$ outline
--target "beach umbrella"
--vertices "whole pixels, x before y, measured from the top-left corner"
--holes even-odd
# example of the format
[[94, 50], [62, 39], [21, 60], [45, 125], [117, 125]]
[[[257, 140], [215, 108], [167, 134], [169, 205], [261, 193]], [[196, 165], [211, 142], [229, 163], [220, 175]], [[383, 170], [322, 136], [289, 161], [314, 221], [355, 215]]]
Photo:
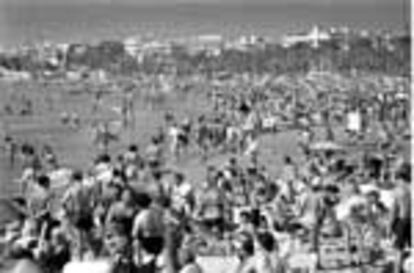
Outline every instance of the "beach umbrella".
[[319, 142], [316, 142], [310, 145], [310, 149], [314, 151], [343, 151], [344, 149], [344, 147], [334, 142], [330, 141], [323, 141]]

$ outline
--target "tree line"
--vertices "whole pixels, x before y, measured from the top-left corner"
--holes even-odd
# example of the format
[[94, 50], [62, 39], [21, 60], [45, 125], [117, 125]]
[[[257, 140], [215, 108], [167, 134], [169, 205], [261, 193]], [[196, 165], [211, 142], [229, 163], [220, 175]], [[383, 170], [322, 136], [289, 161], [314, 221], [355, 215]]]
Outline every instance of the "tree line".
[[192, 54], [184, 47], [178, 45], [172, 46], [169, 53], [156, 53], [145, 55], [140, 61], [126, 53], [122, 43], [117, 41], [105, 41], [93, 46], [89, 45], [72, 45], [69, 49], [66, 56], [60, 55], [56, 56], [63, 66], [55, 67], [41, 59], [33, 52], [12, 56], [0, 55], [0, 66], [12, 70], [22, 71], [55, 70], [59, 69], [72, 70], [82, 67], [93, 70], [102, 69], [115, 74], [132, 75], [136, 73], [152, 74], [165, 73], [173, 73], [178, 76], [182, 75], [201, 74], [212, 75], [218, 72], [241, 73], [270, 73], [274, 74], [295, 73], [305, 73], [311, 70], [326, 70], [347, 73], [354, 69], [360, 71], [403, 76], [409, 76], [410, 70], [410, 57], [411, 40], [409, 36], [400, 36], [387, 41], [383, 39], [359, 38], [348, 41], [334, 40], [322, 43], [316, 49], [305, 43], [300, 43], [288, 48], [283, 47], [277, 44], [269, 44], [262, 47], [253, 47], [245, 50], [231, 49], [223, 49], [219, 55], [212, 55], [205, 51]]

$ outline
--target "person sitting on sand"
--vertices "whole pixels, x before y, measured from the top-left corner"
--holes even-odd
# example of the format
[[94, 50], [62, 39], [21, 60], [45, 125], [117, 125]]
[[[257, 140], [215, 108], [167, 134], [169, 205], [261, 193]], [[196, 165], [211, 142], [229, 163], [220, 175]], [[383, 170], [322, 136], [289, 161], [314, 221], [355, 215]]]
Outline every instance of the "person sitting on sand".
[[180, 263], [182, 267], [179, 273], [202, 273], [204, 272], [200, 265], [196, 262], [196, 257], [195, 252], [188, 248], [184, 248], [180, 250], [179, 257]]
[[71, 258], [70, 247], [70, 243], [60, 226], [56, 226], [51, 229], [50, 234], [50, 238], [40, 243], [36, 252], [36, 257], [46, 272], [44, 273], [57, 273], [62, 271], [65, 265], [69, 262]]
[[10, 272], [13, 273], [45, 273], [45, 272], [42, 268], [35, 260], [33, 253], [28, 245], [24, 246], [18, 246], [14, 248], [11, 252], [11, 258], [12, 258], [17, 261], [13, 268], [12, 268]]
[[244, 233], [239, 235], [236, 239], [234, 243], [238, 259], [238, 263], [236, 267], [231, 270], [231, 272], [238, 273], [244, 273], [257, 272], [255, 266], [255, 255], [254, 257], [255, 251], [254, 240], [252, 236]]

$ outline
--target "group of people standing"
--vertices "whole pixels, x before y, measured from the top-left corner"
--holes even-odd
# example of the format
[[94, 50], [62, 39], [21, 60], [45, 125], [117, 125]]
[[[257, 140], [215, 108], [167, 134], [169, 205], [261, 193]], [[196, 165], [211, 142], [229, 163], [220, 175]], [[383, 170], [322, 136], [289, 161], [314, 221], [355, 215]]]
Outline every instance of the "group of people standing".
[[[107, 149], [88, 166], [81, 170], [71, 169], [61, 165], [52, 148], [47, 146], [39, 152], [34, 146], [26, 144], [20, 147], [10, 139], [16, 153], [22, 155], [23, 174], [20, 181], [23, 198], [17, 200], [21, 217], [8, 226], [5, 255], [24, 262], [16, 272], [30, 272], [28, 268], [36, 268], [45, 273], [74, 272], [83, 266], [94, 265], [89, 271], [99, 270], [102, 261], [102, 272], [174, 272], [191, 273], [210, 272], [198, 263], [204, 252], [223, 244], [222, 256], [237, 257], [237, 263], [229, 271], [233, 272], [282, 273], [298, 267], [290, 262], [297, 252], [306, 252], [314, 270], [325, 267], [324, 243], [328, 240], [347, 238], [344, 252], [351, 257], [345, 266], [356, 267], [388, 259], [382, 248], [392, 249], [397, 253], [394, 272], [401, 271], [411, 243], [411, 216], [410, 169], [402, 156], [403, 151], [396, 143], [401, 131], [394, 134], [392, 128], [402, 128], [409, 121], [406, 101], [395, 98], [379, 98], [355, 105], [351, 101], [331, 103], [328, 110], [322, 99], [301, 104], [292, 94], [285, 94], [278, 98], [272, 98], [252, 89], [246, 93], [231, 95], [220, 99], [214, 98], [214, 114], [182, 121], [170, 114], [166, 114], [165, 125], [153, 136], [145, 150], [133, 144], [117, 155], [109, 154]], [[291, 155], [282, 155], [278, 175], [272, 175], [270, 169], [277, 167], [264, 165], [259, 150], [259, 138], [268, 132], [264, 123], [277, 127], [273, 132], [290, 128], [301, 130], [296, 142], [301, 158], [295, 158]], [[378, 137], [376, 151], [362, 153], [345, 148], [340, 151], [334, 148], [318, 151], [312, 146], [317, 134], [314, 125], [322, 125], [327, 129], [323, 141], [336, 142], [335, 128], [344, 126], [349, 117], [348, 136], [356, 146], [370, 130], [376, 132], [378, 123], [386, 134]], [[186, 174], [192, 170], [172, 168], [169, 160], [183, 158], [191, 144], [200, 151], [205, 165], [205, 177], [197, 181], [191, 181]], [[231, 156], [221, 165], [206, 165], [214, 149]], [[283, 128], [279, 122], [290, 123]], [[267, 119], [276, 117], [274, 124]]]

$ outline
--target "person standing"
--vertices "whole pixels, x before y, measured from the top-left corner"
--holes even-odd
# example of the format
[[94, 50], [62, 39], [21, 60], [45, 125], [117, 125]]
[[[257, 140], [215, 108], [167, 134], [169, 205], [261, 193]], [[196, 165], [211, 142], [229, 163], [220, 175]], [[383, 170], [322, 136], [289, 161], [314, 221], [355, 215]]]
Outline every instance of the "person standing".
[[395, 272], [402, 272], [402, 265], [404, 252], [406, 249], [411, 247], [411, 200], [410, 177], [410, 168], [408, 167], [406, 171], [401, 170], [396, 174], [395, 181], [395, 187], [393, 192], [394, 200], [393, 205], [391, 209], [390, 216], [390, 225], [389, 227], [392, 234], [393, 239], [394, 243], [394, 247], [397, 252], [397, 258]]
[[171, 203], [172, 208], [176, 210], [177, 212], [182, 213], [189, 215], [193, 210], [195, 202], [194, 192], [191, 184], [187, 180], [186, 182], [185, 176], [181, 173], [176, 173], [174, 176], [174, 182], [172, 186], [171, 193]]
[[137, 194], [138, 213], [135, 217], [133, 224], [132, 233], [134, 253], [134, 261], [138, 267], [146, 267], [151, 264], [154, 264], [158, 257], [162, 252], [164, 248], [164, 238], [166, 229], [164, 223], [164, 214], [160, 207], [153, 203], [149, 195], [145, 193]]
[[48, 176], [42, 175], [36, 179], [36, 183], [31, 187], [27, 197], [28, 203], [28, 214], [29, 218], [34, 220], [35, 223], [39, 226], [50, 221], [51, 213], [52, 193], [50, 187], [50, 180]]
[[123, 190], [121, 196], [120, 201], [113, 203], [109, 209], [107, 214], [106, 221], [106, 225], [115, 224], [122, 225], [127, 234], [131, 234], [132, 230], [133, 223], [136, 212], [136, 206], [134, 200], [134, 193], [132, 189], [127, 188]]
[[65, 193], [62, 200], [62, 207], [64, 211], [69, 229], [73, 232], [74, 240], [75, 255], [81, 260], [82, 260], [85, 248], [88, 247], [88, 243], [89, 234], [94, 225], [93, 218], [93, 214], [92, 201], [90, 197], [91, 193], [89, 189], [83, 185], [83, 174], [78, 171], [73, 173], [72, 178], [72, 182], [71, 184]]
[[162, 166], [163, 160], [163, 151], [162, 146], [158, 139], [156, 137], [152, 137], [151, 142], [147, 148], [145, 152], [146, 159], [149, 167], [151, 171], [160, 170], [158, 169]]
[[212, 230], [217, 230], [221, 233], [223, 230], [226, 222], [227, 202], [225, 194], [222, 189], [218, 187], [215, 175], [217, 173], [210, 169], [207, 176], [207, 181], [205, 186], [197, 198], [196, 215], [200, 217], [204, 224], [207, 229]]
[[310, 237], [312, 251], [317, 251], [319, 242], [318, 241], [320, 226], [324, 211], [323, 194], [322, 190], [320, 186], [313, 186], [308, 192], [304, 199], [300, 209], [300, 214], [299, 223], [304, 227], [308, 229]]
[[11, 168], [13, 169], [15, 165], [15, 161], [18, 148], [17, 145], [16, 141], [11, 137], [6, 135], [5, 140], [6, 148], [8, 152], [9, 156], [9, 163]]

